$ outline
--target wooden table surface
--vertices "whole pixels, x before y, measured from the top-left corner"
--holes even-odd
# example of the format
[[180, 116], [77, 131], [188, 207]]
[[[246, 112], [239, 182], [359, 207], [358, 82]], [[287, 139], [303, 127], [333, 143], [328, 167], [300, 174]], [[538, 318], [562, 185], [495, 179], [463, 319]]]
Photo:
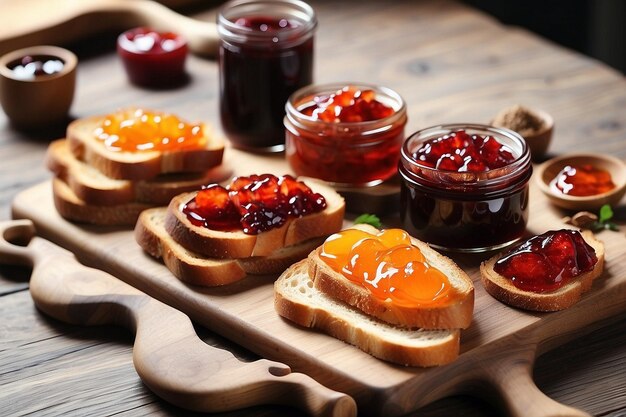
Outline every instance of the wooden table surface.
[[[399, 92], [407, 101], [409, 117], [407, 133], [434, 124], [459, 121], [486, 122], [503, 107], [519, 103], [544, 109], [554, 116], [557, 126], [550, 154], [578, 151], [604, 152], [626, 160], [626, 82], [623, 75], [596, 61], [557, 46], [519, 28], [506, 27], [479, 12], [450, 1], [311, 1], [319, 16], [316, 50], [316, 82], [357, 81], [385, 85]], [[156, 398], [142, 383], [132, 367], [132, 336], [121, 328], [84, 328], [62, 324], [37, 312], [28, 292], [28, 269], [0, 266], [0, 415], [191, 415]], [[78, 86], [71, 116], [75, 118], [105, 113], [127, 105], [145, 106], [178, 113], [190, 120], [205, 120], [219, 128], [216, 62], [191, 56], [188, 62], [189, 84], [176, 90], [160, 91], [142, 90], [129, 84], [114, 51], [114, 35], [69, 46], [79, 54]], [[589, 335], [574, 340], [538, 358], [534, 377], [542, 390], [556, 400], [595, 415], [626, 415], [626, 313], [620, 316], [589, 330]], [[11, 199], [21, 190], [50, 177], [42, 162], [48, 141], [63, 135], [64, 125], [44, 132], [26, 133], [16, 131], [0, 113], [0, 220], [9, 220]], [[422, 416], [456, 415], [483, 416], [498, 413], [492, 406], [468, 397], [453, 397], [435, 403], [414, 414]], [[263, 407], [223, 414], [227, 416], [273, 415], [296, 416], [301, 412], [285, 408]], [[228, 348], [243, 358], [254, 359], [254, 355], [199, 327], [198, 332], [207, 343]], [[625, 230], [623, 203], [618, 209], [622, 234]], [[214, 19], [211, 10], [196, 15], [205, 21]]]

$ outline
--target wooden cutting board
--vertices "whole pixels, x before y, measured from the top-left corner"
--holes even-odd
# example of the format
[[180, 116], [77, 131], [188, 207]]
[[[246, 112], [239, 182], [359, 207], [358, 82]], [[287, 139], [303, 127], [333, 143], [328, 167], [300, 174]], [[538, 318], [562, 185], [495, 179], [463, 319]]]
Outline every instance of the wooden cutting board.
[[[306, 373], [330, 388], [344, 392], [354, 397], [362, 414], [388, 416], [401, 415], [445, 396], [461, 392], [482, 396], [504, 407], [514, 416], [587, 415], [557, 403], [542, 394], [533, 383], [531, 375], [535, 356], [566, 341], [582, 336], [592, 328], [610, 322], [609, 318], [626, 313], [626, 238], [622, 232], [604, 231], [597, 236], [606, 244], [606, 268], [604, 274], [578, 304], [565, 311], [550, 313], [531, 313], [508, 307], [495, 300], [484, 291], [479, 281], [478, 267], [481, 257], [452, 256], [474, 280], [476, 291], [474, 320], [470, 328], [462, 332], [461, 356], [450, 365], [426, 369], [395, 366], [376, 359], [351, 346], [326, 335], [295, 326], [277, 316], [273, 307], [273, 277], [250, 277], [237, 284], [215, 289], [195, 288], [180, 282], [162, 264], [143, 253], [134, 240], [131, 230], [94, 228], [72, 224], [60, 218], [53, 206], [50, 182], [45, 182], [23, 192], [14, 200], [13, 213], [15, 218], [28, 218], [34, 221], [38, 234], [71, 250], [85, 263], [104, 269], [139, 289], [184, 312], [197, 322], [266, 358], [288, 363], [293, 370]], [[543, 195], [531, 186], [531, 197], [529, 233], [535, 234], [561, 227], [561, 212], [549, 205]], [[239, 166], [251, 172], [261, 166], [267, 171], [281, 172], [285, 165], [279, 157], [254, 157], [241, 153]]]

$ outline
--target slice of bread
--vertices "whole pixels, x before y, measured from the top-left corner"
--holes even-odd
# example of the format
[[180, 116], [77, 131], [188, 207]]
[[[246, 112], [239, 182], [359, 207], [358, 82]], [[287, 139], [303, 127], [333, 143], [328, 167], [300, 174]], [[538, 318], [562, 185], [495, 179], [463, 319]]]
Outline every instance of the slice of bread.
[[179, 279], [192, 285], [205, 286], [217, 286], [229, 284], [242, 279], [249, 274], [258, 275], [277, 274], [282, 272], [293, 263], [306, 257], [311, 250], [321, 243], [322, 239], [318, 238], [280, 249], [266, 257], [255, 257], [240, 259], [221, 259], [207, 258], [186, 249], [174, 241], [165, 229], [166, 208], [154, 208], [143, 211], [139, 217], [134, 232], [136, 241], [147, 253], [156, 258], [162, 259], [167, 268]]
[[54, 203], [57, 210], [62, 217], [70, 221], [105, 226], [133, 226], [142, 211], [153, 206], [143, 203], [131, 203], [112, 206], [107, 206], [88, 204], [81, 200], [72, 190], [69, 185], [59, 178], [54, 177], [52, 181], [53, 197]]
[[193, 225], [180, 209], [195, 196], [196, 192], [182, 194], [173, 198], [168, 208], [165, 227], [174, 240], [187, 249], [212, 258], [245, 258], [253, 256], [268, 256], [280, 248], [290, 246], [306, 240], [318, 237], [325, 237], [340, 230], [342, 226], [345, 209], [344, 199], [330, 187], [316, 182], [307, 183], [313, 192], [321, 194], [325, 198], [327, 206], [323, 211], [296, 218], [290, 218], [283, 226], [254, 235], [246, 234], [242, 231], [219, 231]]
[[487, 292], [503, 303], [526, 310], [537, 311], [557, 311], [565, 309], [577, 303], [583, 294], [591, 288], [593, 281], [601, 275], [604, 265], [605, 252], [603, 243], [595, 238], [592, 232], [587, 229], [580, 233], [584, 239], [595, 251], [598, 260], [593, 269], [574, 278], [560, 288], [552, 292], [538, 293], [519, 289], [507, 278], [494, 271], [494, 264], [502, 257], [503, 253], [499, 253], [481, 264], [480, 268], [481, 276], [481, 281]]
[[308, 274], [308, 262], [304, 260], [293, 265], [282, 274], [275, 283], [275, 310], [282, 316], [302, 326], [318, 329], [330, 335], [353, 345], [377, 358], [401, 365], [427, 367], [448, 364], [458, 357], [460, 345], [460, 333], [458, 329], [440, 330], [408, 329], [394, 326], [371, 317], [321, 292], [315, 287]]
[[[322, 247], [318, 248], [309, 255], [309, 274], [317, 290], [342, 301], [360, 310], [369, 315], [391, 324], [408, 327], [416, 327], [430, 329], [442, 329], [467, 328], [472, 321], [474, 302], [474, 286], [469, 276], [450, 259], [440, 254], [421, 241], [411, 238], [412, 244], [420, 249], [428, 264], [440, 270], [448, 279], [452, 287], [454, 300], [447, 304], [438, 304], [408, 307], [396, 304], [389, 299], [383, 300], [372, 295], [368, 289], [347, 279], [344, 275], [334, 270], [320, 258]], [[371, 226], [363, 224], [352, 226], [372, 234], [377, 234], [379, 230]]]
[[202, 185], [222, 181], [233, 174], [222, 165], [202, 173], [162, 174], [151, 180], [142, 180], [134, 181], [109, 178], [98, 170], [75, 158], [70, 151], [67, 140], [61, 139], [50, 143], [46, 155], [46, 165], [52, 172], [69, 186], [79, 199], [90, 205], [112, 206], [136, 202], [154, 205], [167, 205], [173, 197], [181, 193], [199, 189]]
[[73, 121], [67, 128], [67, 138], [70, 149], [76, 158], [97, 169], [110, 178], [136, 180], [150, 180], [161, 174], [184, 172], [204, 172], [221, 164], [224, 148], [224, 141], [216, 135], [205, 125], [204, 132], [206, 143], [204, 147], [199, 149], [190, 149], [166, 152], [154, 151], [126, 152], [109, 150], [102, 141], [95, 136], [94, 132], [100, 125], [105, 116], [95, 116]]

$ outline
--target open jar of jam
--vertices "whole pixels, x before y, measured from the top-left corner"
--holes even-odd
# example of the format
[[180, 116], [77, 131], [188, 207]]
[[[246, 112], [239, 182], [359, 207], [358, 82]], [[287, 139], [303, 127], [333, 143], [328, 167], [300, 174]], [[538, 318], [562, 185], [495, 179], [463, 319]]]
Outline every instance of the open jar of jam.
[[528, 217], [529, 189], [528, 182], [532, 174], [530, 153], [526, 143], [520, 135], [507, 129], [475, 124], [450, 124], [423, 129], [410, 136], [402, 146], [399, 170], [401, 177], [401, 204], [400, 213], [403, 226], [409, 233], [439, 249], [463, 252], [480, 252], [502, 248], [518, 240], [524, 233]]
[[220, 109], [222, 126], [230, 141], [238, 148], [274, 152], [284, 150], [284, 135], [283, 120], [285, 103], [291, 94], [301, 87], [311, 84], [313, 80], [313, 43], [317, 20], [313, 9], [304, 2], [297, 0], [259, 0], [255, 1], [235, 0], [225, 4], [218, 13], [217, 24], [220, 41], [219, 59]]
[[388, 88], [364, 84], [328, 84], [310, 86], [299, 90], [290, 97], [286, 105], [285, 128], [286, 156], [291, 167], [297, 175], [317, 178], [340, 186], [369, 186], [378, 184], [396, 174], [401, 147], [405, 137], [404, 130], [407, 120], [405, 102], [399, 94]]

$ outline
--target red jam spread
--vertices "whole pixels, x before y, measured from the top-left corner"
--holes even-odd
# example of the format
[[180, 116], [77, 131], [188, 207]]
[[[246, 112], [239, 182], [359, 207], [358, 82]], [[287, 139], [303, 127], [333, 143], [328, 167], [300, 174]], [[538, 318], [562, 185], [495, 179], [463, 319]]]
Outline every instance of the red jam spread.
[[410, 307], [425, 305], [442, 305], [451, 301], [455, 293], [446, 276], [436, 268], [428, 264], [419, 248], [413, 246], [407, 233], [400, 229], [388, 229], [375, 235], [359, 230], [349, 229], [330, 236], [323, 245], [320, 257], [334, 270], [342, 274], [349, 280], [362, 286], [370, 291], [372, 295], [381, 300], [388, 300], [397, 305]]
[[130, 109], [107, 115], [94, 132], [95, 136], [103, 142], [107, 148], [114, 151], [131, 152], [154, 151], [173, 151], [203, 148], [206, 143], [202, 124], [190, 124], [172, 114], [158, 112], [142, 109]]
[[611, 175], [608, 171], [597, 168], [589, 164], [585, 164], [578, 166], [567, 166], [563, 168], [551, 183], [551, 186], [564, 194], [574, 196], [590, 196], [604, 193], [610, 191], [615, 188]]
[[314, 192], [305, 184], [288, 175], [280, 177], [268, 174], [237, 177], [227, 188], [216, 184], [210, 185], [199, 191], [195, 197], [182, 207], [182, 211], [192, 224], [216, 230], [224, 231], [241, 230], [247, 234], [254, 235], [281, 226], [290, 218], [295, 218], [322, 211], [326, 208], [326, 202], [323, 196]]
[[586, 243], [578, 231], [570, 230], [559, 230], [547, 232], [531, 238], [511, 250], [502, 258], [495, 263], [494, 270], [501, 275], [509, 279], [519, 289], [538, 293], [554, 291], [558, 289], [575, 277], [581, 274], [592, 270], [597, 262], [597, 257], [593, 248]]
[[16, 78], [23, 80], [32, 80], [38, 77], [43, 77], [59, 73], [63, 69], [64, 63], [60, 58], [53, 56], [32, 56], [28, 55], [23, 57], [9, 67]]
[[440, 170], [462, 172], [483, 172], [502, 167], [511, 163], [515, 159], [510, 149], [496, 140], [493, 136], [475, 134], [469, 135], [463, 129], [449, 134], [428, 140], [412, 155], [420, 164]]
[[314, 96], [312, 104], [300, 109], [300, 112], [317, 120], [321, 120], [326, 122], [345, 123], [353, 123], [364, 122], [382, 119], [390, 116], [395, 112], [392, 108], [376, 100], [376, 95], [374, 91], [369, 89], [363, 90], [350, 86], [346, 86], [332, 94], [326, 95]]
[[140, 27], [123, 33], [118, 38], [117, 51], [123, 62], [130, 79], [135, 84], [152, 87], [159, 87], [179, 84], [185, 78], [184, 65], [188, 50], [185, 39], [173, 32], [158, 32], [150, 28]]

